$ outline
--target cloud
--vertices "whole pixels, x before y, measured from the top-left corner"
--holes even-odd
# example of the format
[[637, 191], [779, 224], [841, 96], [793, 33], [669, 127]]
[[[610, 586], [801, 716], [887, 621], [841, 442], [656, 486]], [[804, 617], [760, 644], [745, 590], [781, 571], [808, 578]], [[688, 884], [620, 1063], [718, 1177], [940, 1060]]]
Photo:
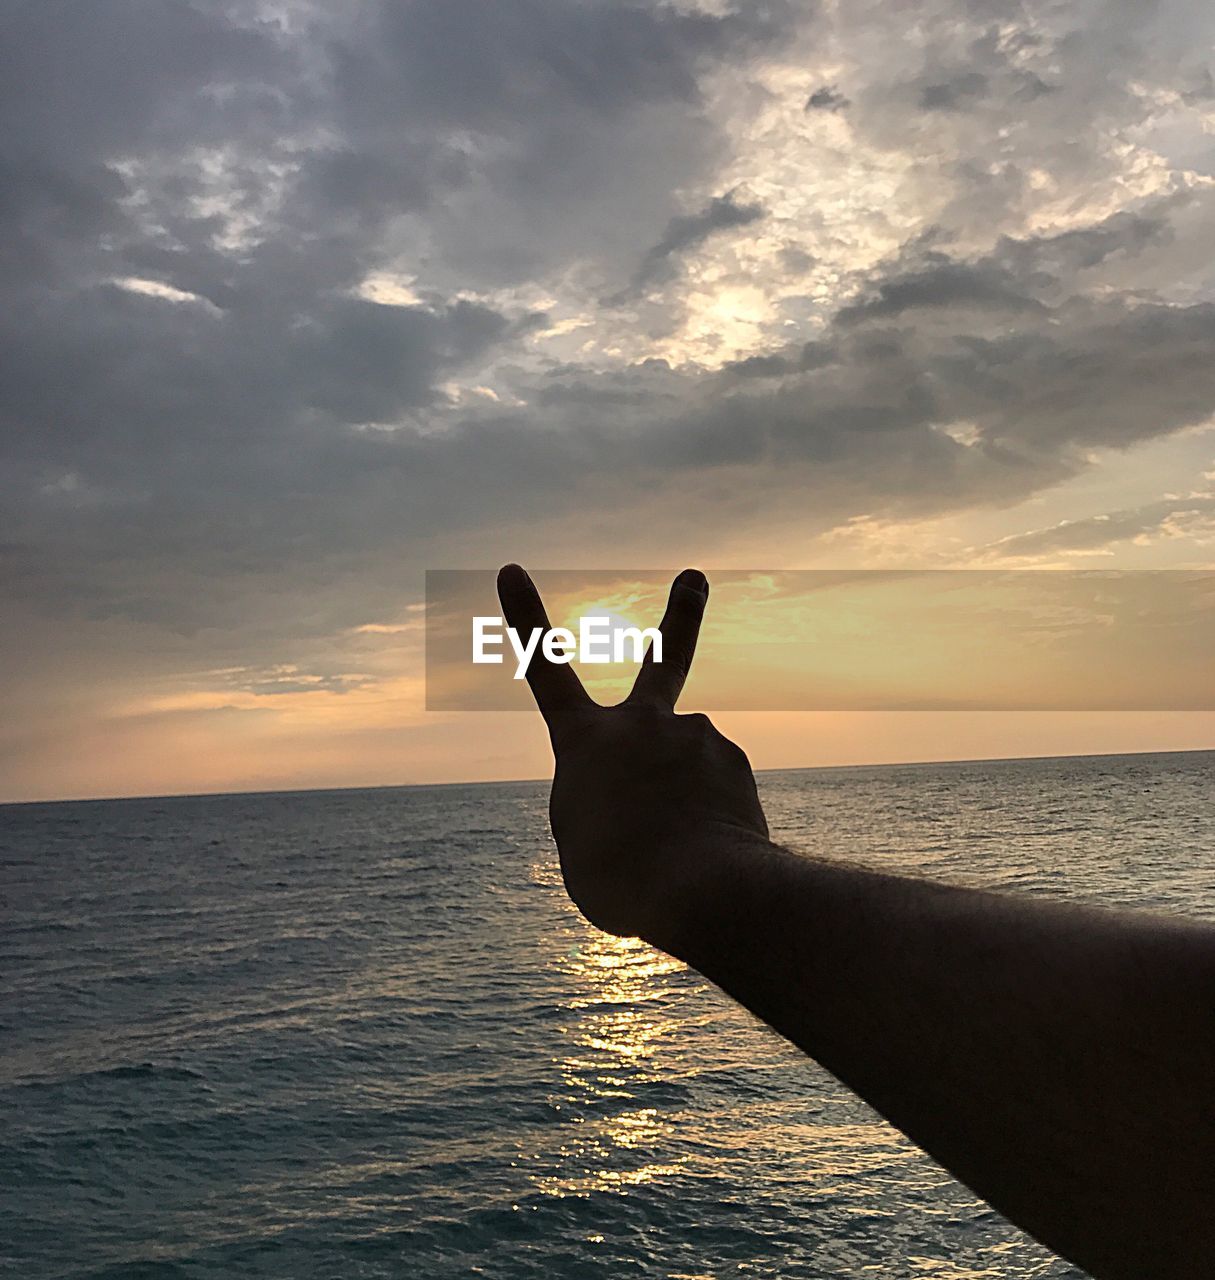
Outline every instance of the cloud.
[[607, 300], [606, 305], [618, 306], [651, 284], [669, 280], [674, 273], [673, 260], [705, 243], [709, 238], [721, 232], [748, 226], [762, 219], [765, 211], [759, 203], [739, 201], [734, 191], [712, 198], [697, 212], [671, 218], [659, 240], [646, 252], [630, 283], [629, 289]]
[[837, 313], [837, 320], [844, 325], [865, 320], [894, 318], [911, 311], [948, 308], [961, 309], [975, 308], [1008, 312], [1041, 310], [1042, 304], [1026, 294], [1006, 268], [991, 260], [974, 263], [956, 262], [933, 254], [936, 259], [930, 266], [918, 271], [902, 273], [892, 279], [878, 281], [870, 299], [852, 304]]
[[981, 549], [981, 555], [1006, 559], [1037, 559], [1060, 554], [1107, 554], [1113, 546], [1130, 541], [1146, 543], [1159, 538], [1186, 538], [1206, 543], [1215, 542], [1215, 493], [1196, 493], [1187, 498], [1168, 498], [1141, 506], [1079, 519], [1063, 521], [1049, 527], [1005, 537]]
[[24, 585], [72, 607], [192, 630], [210, 624], [239, 629], [266, 611], [270, 626], [307, 594], [318, 628], [336, 627], [358, 601], [464, 530], [507, 525], [537, 511], [543, 525], [585, 511], [589, 492], [624, 524], [642, 521], [659, 494], [676, 521], [706, 486], [726, 486], [717, 499], [723, 514], [750, 510], [758, 492], [774, 512], [815, 499], [811, 530], [862, 512], [921, 514], [1019, 498], [1082, 469], [1088, 447], [1125, 447], [1203, 420], [1215, 411], [1215, 308], [1075, 292], [1077, 273], [1163, 242], [1131, 222], [1117, 242], [1102, 224], [1068, 239], [1001, 240], [988, 255], [962, 259], [911, 248], [868, 278], [862, 301], [840, 308], [820, 338], [709, 370], [657, 361], [595, 371], [573, 362], [543, 371], [519, 365], [501, 386], [520, 402], [450, 405], [441, 384], [504, 350], [522, 351], [538, 322], [531, 312], [509, 315], [470, 301], [385, 306], [333, 291], [310, 296], [306, 312], [267, 312], [263, 281], [291, 268], [275, 259], [247, 286], [235, 277], [223, 311], [103, 285], [40, 313], [9, 313], [0, 337], [22, 356], [6, 389], [5, 414], [29, 429], [10, 441], [11, 540]]
[[10, 698], [135, 673], [218, 666], [342, 675], [357, 669], [326, 646], [357, 624], [391, 624], [428, 563], [481, 563], [528, 550], [655, 560], [682, 538], [704, 554], [796, 523], [802, 540], [857, 516], [888, 520], [1012, 504], [1086, 471], [1102, 451], [1126, 450], [1208, 420], [1215, 411], [1215, 248], [1205, 50], [1214, 20], [1202, 6], [962, 5], [723, 4], [541, 0], [360, 1], [334, 13], [319, 5], [119, 0], [71, 14], [49, 4], [14, 7], [0, 51], [0, 234], [0, 572], [4, 573], [6, 646], [29, 652]]
[[834, 85], [825, 85], [816, 89], [807, 99], [805, 106], [805, 111], [825, 111], [834, 112], [842, 110], [849, 105], [849, 100]]
[[946, 79], [924, 84], [919, 92], [919, 105], [927, 111], [951, 111], [963, 109], [968, 103], [985, 96], [989, 89], [989, 82], [986, 76], [976, 71], [962, 71]]

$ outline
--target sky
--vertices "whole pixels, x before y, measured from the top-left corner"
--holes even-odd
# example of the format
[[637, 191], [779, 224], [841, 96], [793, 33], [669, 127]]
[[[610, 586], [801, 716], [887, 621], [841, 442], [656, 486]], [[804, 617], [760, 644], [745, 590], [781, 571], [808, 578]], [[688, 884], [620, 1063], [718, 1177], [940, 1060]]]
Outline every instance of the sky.
[[[550, 766], [544, 729], [531, 715], [424, 710], [423, 573], [434, 568], [732, 568], [1211, 568], [1215, 530], [1215, 10], [1190, 0], [998, 1], [355, 0], [339, 6], [292, 0], [0, 0], [0, 800], [543, 776]], [[1215, 746], [1210, 713], [732, 713], [719, 719], [761, 766]]]

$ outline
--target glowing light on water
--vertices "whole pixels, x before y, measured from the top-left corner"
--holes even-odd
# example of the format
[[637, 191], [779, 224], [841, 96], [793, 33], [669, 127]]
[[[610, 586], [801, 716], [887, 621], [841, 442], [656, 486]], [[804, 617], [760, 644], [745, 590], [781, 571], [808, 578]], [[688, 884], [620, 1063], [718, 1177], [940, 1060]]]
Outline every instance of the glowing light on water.
[[657, 980], [684, 967], [638, 940], [587, 932], [586, 938], [567, 955], [568, 971], [579, 989], [568, 1004], [574, 1020], [568, 1030], [572, 1048], [561, 1064], [561, 1076], [567, 1092], [561, 1107], [583, 1117], [575, 1138], [564, 1146], [565, 1168], [560, 1175], [537, 1178], [539, 1189], [554, 1195], [584, 1195], [605, 1190], [619, 1193], [678, 1171], [684, 1160], [645, 1160], [645, 1154], [661, 1148], [674, 1126], [671, 1113], [649, 1105], [627, 1106], [648, 1083], [662, 1078], [649, 1063], [666, 1036], [681, 1029], [677, 1020], [668, 1011], [661, 984]]

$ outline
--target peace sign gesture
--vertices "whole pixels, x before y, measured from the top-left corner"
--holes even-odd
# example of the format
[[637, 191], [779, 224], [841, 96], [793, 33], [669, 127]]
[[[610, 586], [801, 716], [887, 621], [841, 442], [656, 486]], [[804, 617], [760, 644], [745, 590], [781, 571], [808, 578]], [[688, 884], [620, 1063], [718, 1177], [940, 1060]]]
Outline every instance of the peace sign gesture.
[[[646, 659], [627, 699], [612, 707], [595, 704], [570, 666], [546, 660], [540, 645], [526, 675], [548, 729], [557, 761], [549, 811], [567, 892], [589, 921], [610, 932], [655, 940], [670, 916], [667, 907], [691, 865], [691, 852], [705, 835], [736, 832], [767, 837], [767, 828], [746, 754], [717, 731], [704, 714], [678, 715], [673, 709], [689, 672], [708, 596], [708, 582], [698, 570], [686, 569], [675, 579], [661, 624], [662, 662]], [[510, 564], [499, 572], [498, 589], [506, 623], [524, 635], [552, 630], [536, 587], [522, 568]]]

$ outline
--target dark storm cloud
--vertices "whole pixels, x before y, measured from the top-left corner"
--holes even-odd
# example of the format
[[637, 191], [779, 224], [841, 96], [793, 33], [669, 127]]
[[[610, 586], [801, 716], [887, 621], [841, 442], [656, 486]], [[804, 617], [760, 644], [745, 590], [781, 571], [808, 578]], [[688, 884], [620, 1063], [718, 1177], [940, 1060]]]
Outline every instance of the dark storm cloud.
[[849, 100], [835, 86], [827, 85], [815, 90], [808, 98], [805, 105], [805, 111], [840, 111], [849, 105]]
[[232, 476], [236, 484], [274, 461], [261, 451], [315, 444], [320, 426], [387, 422], [436, 401], [435, 382], [528, 324], [528, 316], [513, 320], [467, 300], [429, 307], [384, 306], [335, 292], [313, 299], [303, 314], [239, 284], [224, 296], [225, 309], [140, 294], [109, 284], [99, 284], [62, 299], [49, 297], [0, 317], [0, 337], [11, 371], [0, 387], [0, 417], [8, 426], [8, 456], [50, 484], [61, 472], [76, 471], [100, 491], [139, 492], [174, 481], [186, 486], [205, 476]]
[[[1124, 90], [1105, 86], [1105, 34], [1088, 54], [1064, 37], [996, 38], [943, 5], [958, 44], [914, 69], [875, 67], [837, 119], [807, 120], [792, 102], [803, 128], [854, 127], [866, 146], [950, 149], [930, 175], [957, 187], [932, 232], [841, 288], [812, 334], [729, 359], [721, 370], [622, 359], [614, 366], [532, 351], [544, 307], [494, 294], [515, 287], [584, 303], [633, 280], [606, 323], [628, 327], [637, 293], [667, 285], [678, 308], [682, 260], [778, 218], [720, 176], [733, 143], [707, 107], [711, 79], [779, 55], [814, 12], [808, 5], [748, 4], [715, 16], [690, 5], [529, 0], [453, 0], [290, 9], [288, 21], [256, 18], [253, 6], [119, 0], [90, 6], [0, 4], [0, 164], [1, 560], [11, 589], [48, 615], [198, 637], [236, 662], [276, 653], [284, 632], [322, 634], [393, 608], [408, 577], [446, 546], [492, 560], [503, 530], [591, 524], [607, 538], [696, 522], [700, 495], [712, 492], [721, 524], [759, 509], [808, 508], [811, 527], [869, 512], [936, 511], [1021, 497], [1079, 469], [1088, 446], [1126, 446], [1201, 420], [1215, 410], [1215, 317], [1207, 302], [1147, 292], [1137, 271], [1170, 283], [1185, 278], [1179, 246], [1201, 215], [1200, 197], [1155, 200], [1048, 235], [1016, 228], [978, 248], [961, 233], [1018, 207], [1035, 165], [1079, 181], [1099, 167], [1096, 116], [1129, 112]], [[416, 297], [376, 302], [359, 287], [379, 270], [416, 278]], [[1052, 59], [1062, 67], [1057, 121], [1027, 87]], [[816, 244], [776, 254], [791, 279], [819, 262]], [[993, 177], [992, 140], [1010, 121], [1008, 175]], [[810, 101], [829, 114], [844, 101], [826, 85]], [[501, 397], [477, 394], [487, 368]]]
[[1122, 448], [1206, 420], [1215, 410], [1215, 308], [1210, 304], [1178, 307], [1077, 304], [1054, 318], [1061, 331], [1046, 328], [996, 337], [957, 337], [951, 347], [933, 354], [930, 367], [942, 385], [942, 417], [954, 421], [978, 421], [987, 438], [1015, 443], [1035, 456], [1062, 454], [1085, 446]]
[[1005, 238], [1000, 241], [995, 256], [1009, 268], [1025, 275], [1035, 272], [1051, 272], [1057, 278], [1099, 266], [1114, 256], [1132, 257], [1151, 247], [1167, 242], [1171, 234], [1169, 215], [1171, 210], [1187, 203], [1187, 197], [1162, 198], [1149, 207], [1134, 211], [1121, 211], [1090, 225], [1054, 234], [1017, 239]]
[[[700, 137], [698, 76], [715, 62], [761, 48], [789, 24], [788, 8], [773, 2], [714, 17], [664, 6], [482, 0], [349, 6], [339, 22], [302, 10], [284, 25], [231, 6], [118, 0], [65, 15], [59, 5], [7, 5], [0, 94], [6, 126], [0, 146], [0, 215], [6, 231], [0, 341], [8, 374], [0, 390], [6, 511], [31, 582], [52, 590], [59, 563], [87, 597], [104, 595], [106, 575], [139, 574], [141, 561], [180, 562], [184, 573], [284, 562], [310, 540], [341, 546], [472, 518], [491, 504], [480, 492], [448, 493], [481, 426], [447, 422], [450, 443], [406, 429], [393, 441], [358, 434], [365, 424], [403, 424], [413, 412], [441, 413], [449, 400], [438, 384], [489, 353], [521, 341], [539, 317], [427, 290], [416, 305], [380, 305], [352, 293], [393, 248], [384, 239], [389, 222], [470, 189], [517, 191], [520, 208], [549, 194], [572, 153], [616, 180], [600, 149], [652, 107], [686, 114]], [[534, 245], [536, 259], [567, 259], [576, 247], [547, 239]], [[505, 241], [493, 270], [508, 276], [522, 267]], [[727, 197], [710, 216], [728, 224], [735, 208]], [[448, 250], [471, 261], [468, 239], [455, 239]], [[378, 498], [386, 472], [403, 488]], [[441, 233], [458, 220], [435, 214]], [[492, 490], [501, 467], [479, 481]]]
[[750, 356], [727, 364], [723, 371], [726, 375], [736, 378], [770, 378], [822, 367], [835, 362], [838, 357], [837, 348], [831, 343], [823, 341], [812, 341], [802, 344], [799, 350], [788, 354], [773, 354]]
[[965, 71], [946, 79], [923, 85], [919, 93], [919, 106], [930, 111], [944, 111], [961, 110], [969, 103], [986, 95], [989, 88], [987, 77], [979, 72]]
[[563, 0], [512, 0], [508, 4], [481, 0], [414, 0], [366, 7], [352, 39], [342, 34], [333, 35], [343, 118], [357, 130], [379, 133], [393, 116], [497, 134], [551, 113], [554, 107], [611, 115], [627, 113], [639, 100], [693, 103], [700, 95], [698, 75], [703, 58], [717, 58], [738, 45], [779, 35], [787, 22], [786, 7], [770, 4], [742, 7], [720, 18], [668, 5], [636, 3], [569, 4]]
[[996, 262], [958, 263], [941, 258], [924, 268], [877, 284], [874, 297], [842, 309], [837, 315], [838, 321], [845, 324], [895, 317], [910, 311], [933, 308], [978, 308], [1011, 312], [1040, 309], [1041, 304], [1024, 294], [1007, 270]]
[[1095, 223], [1060, 233], [1026, 237], [1001, 237], [990, 253], [974, 258], [957, 257], [933, 248], [933, 235], [923, 236], [906, 246], [901, 256], [865, 282], [861, 298], [836, 311], [836, 321], [845, 325], [897, 318], [911, 312], [977, 310], [1014, 315], [1019, 312], [1042, 312], [1048, 302], [1056, 302], [1074, 292], [1082, 274], [1113, 259], [1127, 260], [1170, 240], [1169, 212], [1187, 203], [1186, 198], [1167, 197], [1140, 211], [1116, 213]]
[[607, 300], [607, 305], [621, 306], [632, 296], [649, 285], [670, 279], [676, 270], [675, 261], [683, 254], [696, 248], [718, 233], [748, 226], [762, 219], [766, 213], [761, 204], [739, 200], [735, 191], [711, 198], [698, 212], [672, 217], [658, 241], [646, 252], [631, 281], [628, 289]]
[[716, 232], [748, 225], [763, 217], [764, 211], [760, 204], [739, 202], [733, 193], [714, 198], [698, 213], [672, 218], [662, 237], [646, 254], [646, 264], [651, 268], [672, 256], [699, 245]]
[[733, 363], [723, 371], [730, 379], [781, 380], [781, 394], [804, 387], [806, 442], [821, 440], [824, 405], [836, 404], [831, 423], [851, 422], [845, 440], [864, 422], [908, 430], [962, 427], [976, 436], [973, 449], [988, 465], [971, 469], [995, 482], [1000, 465], [1008, 466], [1007, 484], [1033, 486], [1077, 466], [1082, 447], [1125, 447], [1207, 419], [1215, 410], [1215, 304], [1169, 305], [1133, 293], [1075, 292], [1083, 272], [1169, 244], [1168, 218], [1186, 205], [1170, 198], [1136, 215], [1114, 215], [1082, 230], [1022, 239], [1002, 238], [987, 255], [954, 258], [916, 243], [870, 278], [861, 301], [838, 309], [825, 340]]
[[[703, 80], [717, 68], [752, 58], [775, 46], [814, 6], [777, 0], [740, 4], [714, 15], [683, 4], [550, 0], [414, 0], [411, 4], [386, 0], [357, 6], [355, 22], [334, 22], [324, 41], [328, 64], [328, 126], [337, 130], [342, 144], [335, 158], [319, 153], [308, 161], [300, 190], [325, 192], [329, 202], [365, 220], [396, 218], [402, 211], [398, 190], [414, 203], [443, 200], [442, 213], [429, 221], [428, 236], [453, 265], [452, 284], [461, 288], [527, 281], [593, 253], [619, 270], [635, 252], [640, 227], [672, 217], [677, 187], [700, 188], [722, 142], [703, 112]], [[343, 179], [344, 170], [358, 176], [353, 187]]]
[[[1215, 408], [1215, 309], [1090, 299], [1049, 309], [1033, 296], [1057, 289], [1058, 280], [1039, 268], [1058, 248], [1047, 241], [1001, 245], [992, 259], [936, 264], [930, 276], [894, 262], [876, 297], [903, 299], [903, 308], [844, 310], [824, 339], [735, 363], [715, 376], [674, 370], [662, 362], [592, 376], [574, 366], [547, 376], [528, 408], [455, 415], [440, 433], [408, 428], [351, 434], [336, 424], [381, 421], [434, 399], [433, 380], [530, 323], [474, 306], [385, 307], [355, 299], [334, 299], [294, 332], [260, 337], [255, 313], [233, 331], [201, 304], [140, 297], [108, 285], [78, 299], [70, 328], [61, 315], [52, 341], [44, 329], [40, 360], [27, 344], [9, 415], [28, 429], [10, 456], [37, 486], [16, 539], [32, 566], [86, 607], [162, 623], [236, 626], [265, 607], [238, 586], [272, 572], [285, 583], [319, 584], [353, 564], [385, 580], [393, 567], [380, 553], [472, 523], [501, 523], [536, 498], [555, 516], [580, 501], [580, 476], [591, 476], [621, 509], [669, 478], [745, 467], [772, 502], [805, 487], [827, 523], [875, 505], [890, 513], [938, 510], [983, 499], [1009, 500], [1077, 470], [1082, 445], [1134, 443], [1201, 419]], [[923, 288], [924, 279], [954, 279], [1002, 282], [989, 333], [975, 330], [974, 289], [949, 285], [944, 299]], [[175, 594], [174, 580], [204, 583], [227, 574], [226, 588]], [[351, 600], [339, 591], [316, 625], [331, 628]], [[169, 588], [152, 603], [123, 566]], [[978, 437], [965, 447], [939, 428], [965, 423]], [[935, 322], [922, 324], [925, 295]]]

